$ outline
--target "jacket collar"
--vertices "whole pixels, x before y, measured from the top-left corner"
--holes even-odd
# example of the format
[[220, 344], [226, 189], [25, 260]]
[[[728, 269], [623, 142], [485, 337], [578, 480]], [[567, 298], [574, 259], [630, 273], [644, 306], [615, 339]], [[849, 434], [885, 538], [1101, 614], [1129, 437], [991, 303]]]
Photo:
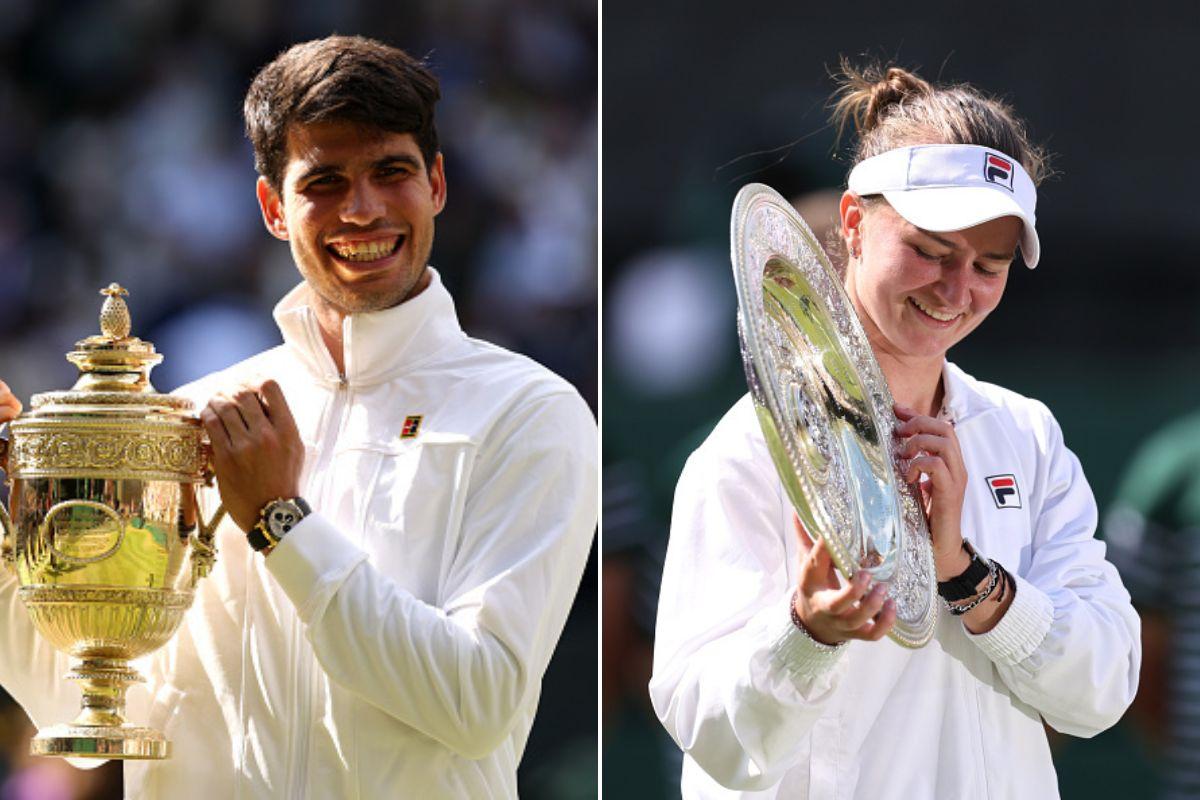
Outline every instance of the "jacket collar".
[[998, 406], [982, 392], [977, 380], [949, 361], [945, 361], [943, 367], [943, 377], [944, 393], [942, 415], [958, 424]]
[[345, 360], [345, 376], [339, 376], [333, 359], [324, 345], [315, 313], [310, 305], [307, 284], [303, 282], [291, 290], [276, 306], [273, 314], [286, 346], [317, 379], [327, 383], [342, 383], [357, 387], [379, 383], [423, 363], [446, 346], [465, 338], [456, 315], [453, 300], [443, 284], [437, 271], [430, 267], [431, 279], [429, 286], [418, 295], [396, 306], [380, 311], [348, 315], [343, 322], [343, 341]]

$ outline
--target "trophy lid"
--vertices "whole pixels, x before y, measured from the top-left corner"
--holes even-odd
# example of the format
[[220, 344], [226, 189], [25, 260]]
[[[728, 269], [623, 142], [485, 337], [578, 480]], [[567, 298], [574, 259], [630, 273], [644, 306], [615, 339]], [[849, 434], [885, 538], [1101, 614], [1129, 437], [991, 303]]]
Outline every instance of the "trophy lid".
[[41, 393], [31, 398], [32, 416], [41, 416], [59, 411], [78, 413], [87, 405], [88, 413], [105, 412], [125, 414], [188, 412], [194, 407], [189, 399], [157, 393], [150, 381], [149, 373], [163, 358], [155, 349], [153, 344], [130, 335], [131, 317], [124, 298], [129, 292], [115, 282], [99, 292], [106, 296], [100, 312], [99, 321], [101, 333], [76, 342], [76, 350], [66, 354], [66, 358], [80, 369], [79, 378], [70, 390]]

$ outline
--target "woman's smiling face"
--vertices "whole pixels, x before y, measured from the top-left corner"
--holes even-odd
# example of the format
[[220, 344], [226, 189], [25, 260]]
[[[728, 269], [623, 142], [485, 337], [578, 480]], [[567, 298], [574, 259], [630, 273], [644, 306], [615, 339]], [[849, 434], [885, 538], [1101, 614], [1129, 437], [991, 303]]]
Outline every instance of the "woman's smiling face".
[[842, 228], [851, 252], [859, 254], [847, 266], [846, 288], [875, 351], [901, 359], [943, 359], [950, 348], [978, 326], [1000, 302], [1024, 224], [1017, 217], [1006, 216], [956, 232], [923, 231], [905, 220], [882, 198], [865, 203], [863, 199], [847, 191], [841, 203]]

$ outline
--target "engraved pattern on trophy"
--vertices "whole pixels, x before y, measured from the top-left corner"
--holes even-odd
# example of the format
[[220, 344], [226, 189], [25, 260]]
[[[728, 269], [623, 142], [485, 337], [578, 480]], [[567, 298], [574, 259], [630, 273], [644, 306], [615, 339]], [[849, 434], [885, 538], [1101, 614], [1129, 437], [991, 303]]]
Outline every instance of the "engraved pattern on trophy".
[[731, 247], [739, 304], [738, 324], [748, 382], [768, 445], [787, 493], [806, 528], [825, 540], [838, 570], [848, 576], [860, 567], [871, 570], [874, 579], [885, 584], [897, 607], [897, 624], [888, 635], [903, 646], [921, 647], [932, 635], [937, 610], [928, 527], [913, 487], [905, 482], [895, 443], [893, 401], [861, 326], [828, 259], [803, 220], [776, 192], [760, 184], [744, 187], [734, 204]]
[[114, 478], [126, 477], [199, 482], [204, 463], [204, 456], [197, 440], [181, 439], [175, 427], [149, 423], [116, 425], [104, 422], [70, 421], [56, 425], [26, 426], [22, 438], [14, 440], [9, 460], [15, 477], [50, 477], [60, 474]]
[[101, 334], [80, 341], [67, 358], [81, 370], [72, 389], [35, 395], [29, 412], [13, 420], [4, 464], [10, 489], [9, 510], [0, 507], [5, 565], [17, 573], [20, 596], [36, 628], [53, 646], [76, 659], [68, 678], [82, 684], [81, 712], [72, 722], [40, 730], [32, 745], [33, 754], [109, 758], [167, 758], [171, 745], [160, 732], [127, 722], [123, 716], [127, 687], [143, 679], [127, 661], [153, 652], [173, 636], [191, 603], [196, 583], [208, 573], [215, 559], [214, 531], [225, 511], [220, 508], [209, 523], [202, 520], [195, 495], [200, 485], [212, 483], [207, 444], [189, 401], [156, 393], [148, 373], [162, 358], [150, 343], [130, 336], [131, 320], [123, 288], [114, 283], [102, 291]]

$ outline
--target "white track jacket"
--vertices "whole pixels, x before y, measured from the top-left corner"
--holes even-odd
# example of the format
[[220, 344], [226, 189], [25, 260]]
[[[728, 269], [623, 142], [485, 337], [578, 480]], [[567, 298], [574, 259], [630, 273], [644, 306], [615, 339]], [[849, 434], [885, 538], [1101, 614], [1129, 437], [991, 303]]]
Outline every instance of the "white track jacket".
[[[275, 308], [285, 344], [181, 390], [202, 405], [214, 391], [251, 376], [272, 377], [281, 384], [307, 448], [301, 493], [316, 512], [297, 526], [267, 558], [251, 551], [241, 531], [228, 520], [218, 529], [218, 565], [202, 583], [179, 634], [147, 664], [148, 688], [131, 688], [128, 719], [157, 726], [174, 742], [171, 760], [126, 764], [126, 793], [133, 798], [516, 798], [516, 769], [534, 717], [542, 677], [580, 581], [597, 520], [597, 433], [592, 413], [570, 385], [530, 360], [466, 336], [458, 324], [451, 299], [437, 276], [419, 296], [386, 311], [350, 316], [344, 324], [346, 378], [340, 380], [300, 286]], [[78, 711], [79, 689], [61, 678], [68, 664], [36, 636], [8, 575], [0, 591], [0, 679], [39, 726], [71, 720]], [[218, 502], [214, 490], [204, 499], [208, 518]]]
[[789, 502], [777, 477], [748, 396], [734, 406], [687, 463], [678, 486], [659, 609], [651, 696], [658, 716], [685, 753], [682, 784], [684, 798], [805, 798], [835, 800], [1054, 798], [1059, 794], [1043, 722], [1068, 735], [1092, 736], [1117, 722], [1136, 693], [1140, 656], [1140, 624], [1115, 569], [1105, 559], [1105, 545], [1093, 538], [1098, 511], [1078, 461], [1064, 445], [1059, 427], [1043, 404], [972, 378], [948, 363], [944, 371], [947, 400], [969, 473], [961, 528], [982, 555], [998, 560], [1017, 578], [1017, 596], [993, 631], [974, 636], [942, 608], [933, 641], [920, 650], [908, 650], [890, 641], [849, 643], [831, 654], [820, 652], [791, 623], [789, 609], [800, 559]]

